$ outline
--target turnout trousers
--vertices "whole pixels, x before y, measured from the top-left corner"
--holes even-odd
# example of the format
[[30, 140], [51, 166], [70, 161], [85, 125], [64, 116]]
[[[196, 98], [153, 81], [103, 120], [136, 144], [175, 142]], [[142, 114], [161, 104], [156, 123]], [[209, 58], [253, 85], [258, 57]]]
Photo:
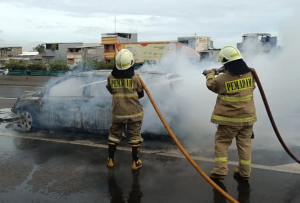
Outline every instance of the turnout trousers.
[[111, 126], [110, 127], [110, 133], [108, 139], [108, 140], [117, 144], [121, 141], [123, 137], [123, 132], [125, 131], [126, 125], [127, 127], [127, 131], [129, 140], [129, 144], [133, 145], [140, 144], [143, 142], [143, 138], [141, 137], [141, 133], [142, 121], [137, 121], [139, 122], [127, 123], [120, 123], [112, 122]]
[[216, 131], [215, 136], [215, 163], [213, 173], [221, 175], [227, 175], [228, 169], [228, 149], [231, 144], [233, 139], [236, 138], [236, 141], [239, 158], [239, 162], [238, 169], [241, 176], [246, 177], [250, 177], [251, 169], [251, 163], [252, 141], [254, 137], [253, 130], [253, 125], [238, 126], [218, 125], [217, 133]]

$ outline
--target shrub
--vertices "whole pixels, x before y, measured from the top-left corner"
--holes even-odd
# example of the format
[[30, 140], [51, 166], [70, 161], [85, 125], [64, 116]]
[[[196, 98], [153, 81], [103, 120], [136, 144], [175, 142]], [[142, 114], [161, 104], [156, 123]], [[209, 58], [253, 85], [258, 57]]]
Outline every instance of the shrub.
[[35, 62], [31, 64], [30, 63], [27, 67], [29, 68], [27, 69], [34, 70], [47, 70], [46, 66], [42, 61], [38, 61], [36, 62]]
[[12, 70], [25, 70], [27, 69], [27, 65], [21, 60], [9, 60], [5, 65], [6, 68]]
[[51, 62], [49, 63], [49, 67], [51, 71], [69, 71], [70, 69], [68, 65], [62, 60], [56, 60], [58, 61]]
[[78, 62], [72, 67], [72, 71], [85, 71], [96, 70], [109, 69], [113, 69], [113, 68], [115, 65], [115, 61], [114, 59], [109, 62], [110, 63], [105, 63], [104, 61], [100, 61], [93, 59], [85, 59], [84, 61]]

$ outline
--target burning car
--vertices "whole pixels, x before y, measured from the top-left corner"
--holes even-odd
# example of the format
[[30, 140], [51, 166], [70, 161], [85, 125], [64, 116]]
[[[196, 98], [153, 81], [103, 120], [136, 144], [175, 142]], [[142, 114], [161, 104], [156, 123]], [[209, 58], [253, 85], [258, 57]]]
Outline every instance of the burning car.
[[[98, 70], [96, 71], [85, 72], [68, 75], [48, 84], [40, 91], [22, 95], [15, 103], [11, 110], [12, 112], [20, 115], [20, 125], [26, 130], [30, 130], [34, 128], [55, 129], [82, 131], [97, 133], [108, 132], [111, 121], [111, 109], [112, 97], [106, 88], [106, 79], [112, 70]], [[180, 76], [179, 75], [156, 72], [136, 71], [149, 87], [150, 90], [156, 87], [158, 91], [164, 91], [166, 95], [172, 92], [172, 81]], [[146, 95], [141, 101], [143, 107], [151, 105]], [[144, 122], [154, 117], [154, 109], [149, 118], [145, 112]], [[170, 104], [164, 103], [164, 100], [159, 100], [158, 103], [168, 106], [168, 108], [172, 108]], [[163, 131], [163, 126], [161, 126]]]

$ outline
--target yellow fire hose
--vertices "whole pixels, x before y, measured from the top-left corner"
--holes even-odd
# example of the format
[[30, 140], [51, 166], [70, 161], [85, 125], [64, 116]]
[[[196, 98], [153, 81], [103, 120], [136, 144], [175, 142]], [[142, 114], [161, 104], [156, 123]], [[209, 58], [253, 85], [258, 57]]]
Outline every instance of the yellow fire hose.
[[157, 113], [166, 129], [174, 141], [175, 143], [184, 155], [193, 166], [207, 182], [211, 185], [217, 190], [226, 198], [231, 202], [234, 203], [238, 203], [238, 201], [236, 200], [219, 187], [216, 183], [209, 178], [205, 173], [197, 164], [191, 157], [183, 147], [174, 134], [168, 125], [161, 113], [154, 100], [147, 87], [138, 74], [138, 76], [142, 85], [152, 104]]

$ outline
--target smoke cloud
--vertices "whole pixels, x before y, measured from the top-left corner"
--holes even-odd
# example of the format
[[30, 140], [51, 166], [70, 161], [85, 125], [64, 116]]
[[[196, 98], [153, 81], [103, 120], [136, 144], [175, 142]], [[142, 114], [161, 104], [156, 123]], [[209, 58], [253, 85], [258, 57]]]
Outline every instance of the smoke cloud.
[[[300, 119], [300, 107], [298, 103], [299, 94], [297, 89], [299, 79], [300, 69], [298, 66], [298, 48], [300, 44], [300, 39], [297, 37], [300, 33], [300, 25], [296, 22], [290, 22], [284, 26], [277, 37], [283, 40], [279, 42], [280, 48], [268, 52], [264, 52], [265, 47], [261, 46], [257, 47], [255, 41], [248, 41], [245, 45], [245, 49], [243, 53], [244, 59], [249, 67], [255, 68], [261, 81], [278, 128], [285, 142], [290, 146], [294, 146], [299, 141]], [[160, 104], [158, 106], [162, 110], [163, 114], [177, 136], [187, 143], [201, 146], [214, 145], [214, 134], [217, 128], [209, 121], [215, 104], [217, 95], [210, 91], [206, 87], [206, 79], [201, 73], [206, 69], [219, 68], [221, 64], [214, 62], [205, 62], [199, 63], [191, 62], [185, 56], [177, 57], [178, 58], [166, 59], [154, 69], [160, 71], [176, 73], [182, 76], [184, 79], [178, 82], [174, 82], [174, 93], [164, 92], [160, 94], [154, 89], [150, 90], [156, 100], [160, 103], [164, 100], [164, 105]], [[276, 137], [266, 112], [266, 111], [257, 86], [254, 95], [255, 103], [258, 120], [254, 126], [255, 139], [253, 141], [253, 148], [261, 148], [278, 149], [280, 145]], [[159, 124], [160, 120], [153, 115], [152, 119], [148, 119], [143, 124], [143, 131], [150, 129], [154, 129]], [[146, 118], [149, 114], [153, 114], [153, 108], [148, 101], [144, 106]], [[147, 66], [142, 69], [147, 70], [152, 69]]]
[[[166, 75], [146, 74], [137, 71], [149, 89], [164, 117], [176, 135], [184, 144], [201, 147], [213, 147], [216, 126], [209, 121], [216, 101], [217, 95], [206, 88], [206, 78], [202, 75], [203, 69], [221, 68], [221, 64], [214, 61], [207, 61], [197, 62], [188, 58], [181, 52], [175, 56], [165, 56], [159, 64], [154, 67], [145, 64], [141, 69], [142, 72], [150, 71], [172, 73], [167, 75], [171, 77], [180, 77], [181, 80], [166, 83], [168, 80]], [[243, 57], [249, 67], [255, 68], [261, 81], [280, 132], [288, 145], [295, 144], [298, 139], [300, 115], [300, 108], [298, 104], [299, 95], [297, 90], [300, 71], [298, 67], [298, 52], [300, 25], [294, 21], [282, 28], [279, 34], [281, 48], [267, 53], [263, 52], [263, 47], [254, 47], [254, 42], [248, 42]], [[111, 101], [112, 97], [105, 88], [106, 82], [99, 83], [90, 86], [93, 98], [88, 96], [84, 99], [78, 96], [86, 90], [77, 88], [86, 83], [106, 80], [107, 75], [96, 78], [90, 74], [87, 78], [89, 82], [73, 80], [54, 89], [51, 93], [62, 98], [60, 103], [54, 103], [50, 100], [43, 100], [44, 104], [41, 110], [47, 113], [44, 119], [53, 126], [64, 126], [78, 128], [84, 127], [97, 130], [109, 129], [111, 114]], [[273, 131], [257, 87], [254, 96], [258, 120], [254, 126], [255, 138], [253, 148], [268, 148], [277, 149], [280, 145]], [[141, 133], [168, 134], [146, 95], [140, 100], [144, 109], [144, 120]], [[72, 96], [67, 99], [62, 96]]]

